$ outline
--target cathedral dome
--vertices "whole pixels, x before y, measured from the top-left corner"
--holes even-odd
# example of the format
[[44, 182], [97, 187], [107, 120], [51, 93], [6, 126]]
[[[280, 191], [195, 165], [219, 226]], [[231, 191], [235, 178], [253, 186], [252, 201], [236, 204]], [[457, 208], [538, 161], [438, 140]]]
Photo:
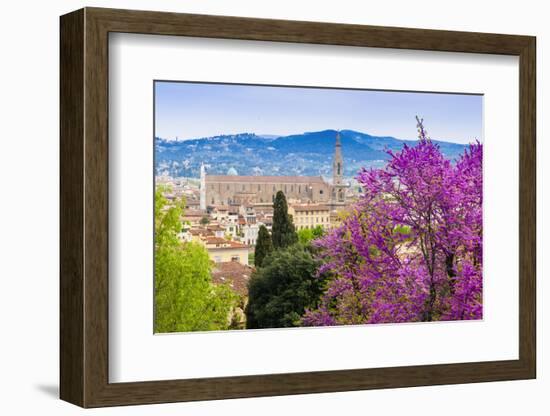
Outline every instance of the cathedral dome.
[[229, 168], [226, 175], [229, 176], [238, 176], [238, 174], [237, 170], [233, 167]]

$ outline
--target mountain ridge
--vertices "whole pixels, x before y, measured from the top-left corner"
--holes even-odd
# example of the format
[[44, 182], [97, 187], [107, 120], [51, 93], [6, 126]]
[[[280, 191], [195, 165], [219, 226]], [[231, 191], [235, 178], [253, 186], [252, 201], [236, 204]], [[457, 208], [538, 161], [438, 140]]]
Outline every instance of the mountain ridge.
[[[332, 158], [334, 150], [336, 130], [319, 131], [281, 136], [250, 133], [229, 134], [186, 140], [167, 140], [155, 136], [155, 175], [166, 174], [173, 176], [198, 177], [201, 163], [207, 165], [209, 174], [226, 174], [231, 167], [241, 175], [301, 175], [314, 176], [319, 175], [327, 177], [332, 176]], [[355, 176], [361, 167], [382, 167], [389, 157], [387, 150], [398, 151], [405, 145], [413, 146], [419, 140], [405, 140], [387, 136], [376, 136], [348, 129], [340, 131], [344, 164], [344, 175], [351, 178]], [[468, 145], [454, 143], [441, 140], [432, 140], [438, 145], [445, 156], [450, 159], [456, 159]]]

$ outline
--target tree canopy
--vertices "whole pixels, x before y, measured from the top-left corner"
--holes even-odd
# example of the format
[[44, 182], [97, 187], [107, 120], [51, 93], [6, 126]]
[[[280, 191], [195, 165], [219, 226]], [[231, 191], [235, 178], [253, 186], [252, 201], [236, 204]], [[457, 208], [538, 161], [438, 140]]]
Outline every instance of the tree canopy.
[[299, 242], [303, 244], [307, 244], [314, 240], [315, 240], [321, 237], [325, 234], [325, 232], [322, 226], [318, 225], [312, 229], [308, 228], [304, 228], [298, 231], [297, 233]]
[[301, 326], [301, 317], [307, 308], [315, 308], [323, 290], [323, 279], [316, 275], [318, 264], [313, 255], [310, 248], [301, 244], [296, 244], [287, 248], [274, 251], [264, 259], [262, 267], [256, 270], [249, 283], [249, 301], [246, 309], [247, 323], [247, 328], [275, 328]]
[[234, 294], [229, 287], [221, 285], [212, 285], [211, 280], [211, 262], [205, 248], [198, 244], [180, 241], [177, 236], [182, 226], [180, 219], [183, 212], [184, 202], [179, 200], [172, 206], [168, 206], [167, 201], [163, 196], [161, 187], [155, 194], [155, 332], [178, 332], [227, 329], [229, 316], [236, 299]]
[[334, 325], [368, 323], [477, 319], [482, 317], [482, 148], [479, 142], [470, 146], [455, 163], [444, 158], [438, 146], [429, 140], [419, 120], [420, 141], [413, 147], [406, 146], [398, 153], [389, 152], [390, 160], [384, 169], [361, 170], [357, 178], [365, 190], [361, 199], [340, 225], [317, 243], [326, 262], [320, 270], [332, 276], [319, 308], [308, 310], [302, 321], [306, 325]]
[[275, 197], [273, 208], [274, 207], [272, 231], [272, 241], [274, 249], [284, 248], [296, 243], [298, 239], [292, 219], [288, 212], [288, 207], [285, 195], [282, 191], [278, 191]]
[[263, 224], [259, 227], [258, 236], [256, 242], [254, 256], [254, 264], [256, 267], [260, 267], [265, 257], [273, 250], [273, 246], [272, 242], [271, 237], [267, 228]]

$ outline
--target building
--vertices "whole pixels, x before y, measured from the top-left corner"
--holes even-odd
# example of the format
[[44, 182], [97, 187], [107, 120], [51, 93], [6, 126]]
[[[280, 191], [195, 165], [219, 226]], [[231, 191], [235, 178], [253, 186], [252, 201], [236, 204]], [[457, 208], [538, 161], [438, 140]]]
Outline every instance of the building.
[[248, 266], [248, 261], [249, 247], [246, 245], [239, 242], [224, 239], [217, 237], [208, 237], [202, 240], [206, 248], [212, 261], [218, 263], [235, 261]]
[[201, 164], [200, 171], [200, 202], [199, 206], [201, 210], [206, 210], [206, 185], [205, 180], [206, 172], [204, 164]]
[[255, 207], [253, 205], [247, 204], [249, 205], [241, 205], [239, 208], [239, 213], [244, 217], [247, 224], [254, 224], [257, 222], [256, 211]]
[[320, 226], [324, 229], [328, 229], [330, 226], [330, 215], [331, 211], [330, 206], [318, 204], [304, 204], [302, 205], [293, 205], [289, 206], [289, 214], [293, 216], [293, 222], [297, 230], [306, 229], [312, 229]]
[[336, 136], [335, 151], [333, 161], [333, 176], [331, 200], [333, 204], [340, 205], [344, 205], [345, 201], [345, 195], [347, 186], [343, 180], [343, 161], [341, 149], [341, 145], [340, 136], [338, 132]]
[[273, 203], [276, 193], [281, 190], [288, 199], [294, 199], [306, 202], [329, 202], [332, 187], [322, 179], [321, 175], [317, 177], [309, 176], [235, 176], [206, 175], [205, 181], [206, 191], [206, 203], [210, 205], [225, 205], [255, 203]]
[[347, 186], [343, 180], [343, 161], [339, 131], [336, 135], [335, 150], [333, 161], [333, 183], [328, 183], [320, 176], [241, 176], [233, 174], [229, 175], [207, 175], [205, 167], [201, 165], [201, 174], [200, 207], [205, 210], [207, 206], [230, 205], [272, 204], [278, 191], [283, 191], [288, 201], [294, 200], [303, 203], [319, 203], [339, 206], [345, 204], [345, 190]]
[[220, 238], [224, 238], [225, 236], [225, 228], [218, 224], [207, 225], [207, 230], [211, 231], [214, 235], [215, 237]]
[[242, 240], [244, 244], [246, 244], [250, 246], [255, 246], [258, 237], [259, 231], [259, 225], [255, 223], [253, 224], [246, 224], [241, 227], [242, 236], [241, 240]]
[[217, 285], [228, 285], [235, 293], [239, 295], [241, 301], [238, 304], [231, 312], [228, 318], [231, 329], [244, 329], [246, 324], [246, 319], [245, 308], [248, 301], [248, 283], [252, 275], [253, 268], [234, 261], [228, 262], [216, 263], [212, 273], [212, 282]]
[[205, 211], [198, 210], [192, 209], [186, 209], [181, 219], [183, 224], [188, 225], [191, 227], [194, 227], [199, 226], [205, 217], [207, 218], [207, 215]]
[[212, 280], [214, 284], [227, 284], [237, 293], [243, 297], [248, 297], [248, 283], [254, 270], [251, 266], [247, 266], [237, 262], [222, 262], [220, 263], [216, 263], [212, 271]]

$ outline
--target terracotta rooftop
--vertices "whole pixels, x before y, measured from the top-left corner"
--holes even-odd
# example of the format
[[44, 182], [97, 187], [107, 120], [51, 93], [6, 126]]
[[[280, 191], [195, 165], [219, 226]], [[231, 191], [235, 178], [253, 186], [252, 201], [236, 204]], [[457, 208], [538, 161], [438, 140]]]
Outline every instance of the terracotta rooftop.
[[230, 243], [230, 241], [220, 237], [209, 237], [204, 241], [208, 244], [226, 244]]
[[215, 182], [228, 183], [242, 183], [279, 184], [281, 183], [292, 184], [324, 183], [322, 176], [243, 176], [221, 175], [206, 175], [206, 182], [211, 183]]
[[205, 216], [207, 214], [201, 213], [191, 213], [185, 212], [184, 215], [181, 216], [184, 218], [201, 218]]
[[329, 207], [325, 205], [292, 205], [292, 209], [296, 211], [328, 211]]
[[212, 281], [216, 284], [228, 284], [236, 292], [241, 295], [246, 296], [248, 295], [248, 282], [254, 269], [252, 267], [244, 265], [238, 262], [234, 261], [232, 262], [228, 262], [216, 263], [214, 270], [212, 272]]
[[209, 225], [207, 226], [208, 230], [215, 231], [225, 231], [225, 228], [221, 227], [222, 226], [215, 224], [217, 225]]
[[232, 248], [247, 248], [250, 247], [246, 245], [246, 244], [234, 241], [230, 241], [230, 244]]
[[208, 236], [213, 235], [213, 232], [210, 230], [205, 229], [201, 228], [191, 228], [188, 232], [192, 235], [204, 236]]
[[217, 237], [209, 236], [204, 240], [206, 244], [211, 245], [224, 245], [221, 247], [211, 247], [216, 249], [233, 248], [248, 248], [248, 246], [242, 243], [236, 241], [228, 240], [223, 238]]

